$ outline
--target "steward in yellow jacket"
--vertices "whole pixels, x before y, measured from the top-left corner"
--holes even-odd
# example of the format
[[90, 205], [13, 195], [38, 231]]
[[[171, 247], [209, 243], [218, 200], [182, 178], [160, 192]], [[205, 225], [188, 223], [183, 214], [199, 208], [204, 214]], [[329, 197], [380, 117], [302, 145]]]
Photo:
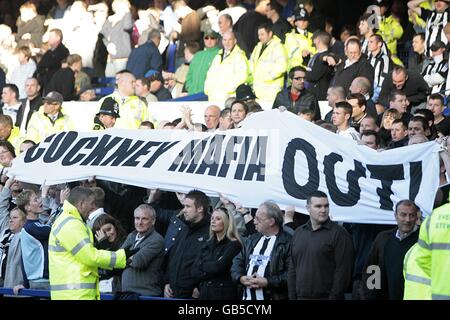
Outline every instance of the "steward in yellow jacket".
[[[304, 59], [308, 59], [314, 55], [317, 51], [314, 46], [312, 38], [313, 34], [307, 30], [309, 25], [309, 15], [307, 11], [301, 6], [300, 9], [295, 11], [295, 16], [294, 20], [295, 28], [290, 32], [286, 34], [285, 44], [285, 48], [288, 56], [288, 66], [287, 70], [290, 70], [294, 67], [298, 66], [307, 67], [307, 61]], [[307, 54], [304, 55], [305, 51]]]
[[94, 247], [92, 230], [86, 225], [86, 219], [95, 208], [95, 198], [93, 193], [89, 188], [81, 187], [76, 187], [71, 190], [68, 200], [64, 201], [63, 212], [56, 219], [52, 227], [49, 239], [49, 272], [51, 296], [52, 300], [100, 300], [98, 268], [107, 269], [123, 269], [126, 264], [127, 254], [125, 249], [114, 251], [99, 250]]
[[431, 300], [431, 292], [430, 287], [431, 281], [429, 277], [418, 267], [416, 260], [418, 249], [418, 244], [414, 244], [408, 251], [405, 256], [404, 261], [404, 267], [403, 274], [405, 279], [404, 290], [404, 300]]
[[236, 95], [236, 88], [241, 84], [247, 82], [250, 73], [248, 60], [245, 53], [236, 43], [236, 39], [233, 32], [226, 32], [223, 36], [223, 41], [224, 49], [221, 49], [214, 58], [206, 76], [205, 87], [205, 94], [208, 95], [208, 101], [223, 102], [228, 98]]
[[24, 137], [21, 133], [19, 128], [14, 126], [13, 122], [11, 117], [7, 115], [0, 115], [0, 140], [6, 140], [12, 144], [15, 150], [16, 155], [19, 155], [20, 151], [20, 144], [24, 141]]
[[258, 36], [260, 41], [256, 46], [253, 51], [250, 58], [251, 83], [253, 84], [253, 88], [258, 100], [267, 102], [272, 104], [278, 92], [282, 90], [284, 83], [284, 79], [287, 69], [287, 57], [285, 49], [279, 38], [273, 35], [270, 25], [266, 24], [260, 26], [258, 29]]
[[111, 94], [101, 99], [99, 102], [102, 103], [106, 98], [110, 97], [114, 99], [119, 105], [119, 112], [121, 117], [117, 119], [114, 126], [115, 128], [132, 129], [138, 129], [141, 123], [149, 120], [149, 114], [148, 107], [145, 102], [141, 100], [137, 95], [133, 95], [122, 97], [118, 91], [116, 91]]
[[75, 128], [74, 124], [70, 118], [62, 112], [62, 107], [63, 99], [62, 95], [57, 92], [53, 91], [43, 98], [45, 104], [39, 108], [38, 112], [34, 112], [30, 119], [27, 130], [26, 139], [31, 140], [38, 143], [50, 135], [64, 131], [69, 131]]
[[425, 276], [431, 279], [431, 300], [450, 300], [450, 274], [449, 270], [450, 262], [450, 203], [446, 204], [433, 210], [432, 214], [428, 216], [421, 226], [418, 243], [418, 248], [416, 258], [416, 262], [418, 266], [423, 272]]
[[377, 33], [381, 35], [383, 39], [386, 43], [388, 49], [391, 54], [391, 58], [394, 63], [398, 65], [403, 65], [402, 61], [397, 57], [397, 42], [402, 36], [404, 32], [402, 27], [397, 18], [392, 15], [386, 18], [382, 17], [379, 25], [379, 29]]

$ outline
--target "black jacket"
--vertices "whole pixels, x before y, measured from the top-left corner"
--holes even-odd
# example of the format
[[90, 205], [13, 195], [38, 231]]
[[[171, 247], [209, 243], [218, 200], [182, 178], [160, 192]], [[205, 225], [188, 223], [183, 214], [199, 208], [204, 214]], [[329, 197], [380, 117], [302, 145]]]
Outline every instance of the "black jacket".
[[273, 25], [272, 23], [272, 28], [273, 34], [280, 38], [281, 42], [284, 43], [286, 34], [287, 33], [292, 29], [292, 27], [287, 21], [284, 17], [281, 16]]
[[328, 219], [319, 229], [313, 230], [312, 226], [310, 221], [306, 224], [297, 228], [292, 239], [292, 249], [288, 277], [289, 299], [344, 299], [344, 294], [351, 280], [353, 261], [353, 246], [351, 237], [342, 227]]
[[374, 69], [365, 56], [361, 56], [359, 60], [348, 67], [344, 69], [345, 63], [345, 59], [337, 66], [333, 81], [332, 82], [332, 86], [341, 86], [345, 89], [348, 94], [349, 88], [353, 80], [357, 77], [364, 77], [368, 79], [371, 84], [370, 95], [372, 95], [373, 91], [374, 73]]
[[230, 271], [233, 259], [240, 251], [242, 247], [241, 243], [236, 240], [232, 241], [226, 237], [219, 242], [215, 237], [206, 242], [202, 247], [192, 269], [192, 275], [198, 282], [198, 286], [200, 293], [200, 299], [205, 300], [238, 300], [236, 283], [232, 281]]
[[64, 59], [68, 57], [69, 51], [62, 43], [54, 50], [49, 50], [45, 53], [40, 61], [37, 66], [37, 70], [36, 70], [35, 74], [44, 92], [47, 85], [50, 80], [54, 74], [57, 70], [61, 69], [61, 64]]
[[64, 101], [69, 101], [74, 100], [75, 92], [75, 73], [70, 67], [66, 67], [58, 70], [54, 74], [48, 84], [45, 90], [45, 95], [52, 91], [59, 92], [63, 97]]
[[[34, 112], [39, 110], [39, 108], [43, 105], [43, 101], [41, 97], [39, 95], [32, 100], [30, 100], [30, 109], [28, 115], [27, 114], [26, 124], [25, 128], [27, 128], [29, 121], [31, 117]], [[15, 126], [20, 127], [23, 120], [24, 113], [26, 105], [28, 99], [20, 99], [21, 105], [18, 111]]]
[[253, 10], [252, 11], [248, 11], [240, 17], [238, 21], [234, 22], [233, 27], [233, 31], [238, 32], [241, 36], [241, 43], [238, 42], [239, 47], [244, 50], [248, 58], [249, 58], [254, 48], [258, 42], [258, 35], [256, 29], [248, 26], [258, 26], [270, 22], [265, 15], [263, 15]]
[[193, 224], [187, 224], [187, 226], [181, 230], [175, 243], [169, 253], [168, 262], [167, 264], [168, 268], [165, 273], [165, 284], [169, 283], [175, 298], [192, 298], [192, 293], [197, 281], [192, 276], [193, 265], [200, 251], [202, 246], [209, 237], [209, 229], [210, 215], [206, 214], [200, 222]]
[[330, 53], [327, 49], [327, 51], [319, 53], [312, 57], [313, 62], [310, 61], [311, 67], [310, 65], [311, 70], [308, 71], [306, 75], [306, 81], [308, 81], [310, 85], [308, 88], [317, 98], [319, 100], [326, 100], [327, 94], [328, 89], [332, 78], [333, 68], [321, 59]]
[[[291, 244], [291, 236], [284, 231], [280, 231], [277, 236], [270, 258], [269, 264], [267, 268], [264, 276], [268, 281], [268, 286], [264, 290], [264, 296], [271, 300], [287, 300], [288, 296], [287, 285], [288, 263], [290, 258]], [[255, 247], [262, 236], [259, 232], [251, 235], [245, 242], [242, 251], [234, 258], [231, 270], [231, 277], [238, 285], [240, 290], [239, 297], [242, 297], [244, 288], [240, 282], [240, 277], [246, 275], [251, 255]]]
[[[408, 77], [402, 90], [405, 95], [410, 103], [410, 107], [419, 105], [423, 102], [425, 102], [430, 90], [429, 86], [426, 83], [421, 75], [413, 72], [408, 71]], [[381, 91], [378, 100], [385, 108], [389, 108], [389, 94], [396, 88], [392, 82], [392, 72], [386, 78], [383, 83]]]
[[296, 114], [297, 114], [303, 109], [307, 108], [311, 109], [314, 113], [314, 120], [318, 120], [322, 118], [321, 117], [319, 105], [316, 96], [307, 90], [303, 90], [298, 100], [294, 102], [291, 98], [290, 92], [292, 87], [288, 87], [278, 93], [276, 97], [273, 105], [273, 109], [277, 108], [281, 106], [285, 106], [288, 110]]

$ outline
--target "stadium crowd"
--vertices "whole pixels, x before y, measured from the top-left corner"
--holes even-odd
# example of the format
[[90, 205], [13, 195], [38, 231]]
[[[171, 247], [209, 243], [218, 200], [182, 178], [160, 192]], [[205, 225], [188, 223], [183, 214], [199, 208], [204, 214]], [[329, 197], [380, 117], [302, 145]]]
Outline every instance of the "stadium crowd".
[[[113, 293], [117, 299], [137, 299], [140, 295], [171, 298], [253, 300], [300, 299], [450, 299], [450, 206], [449, 202], [450, 180], [450, 117], [446, 116], [449, 88], [450, 0], [376, 0], [361, 13], [357, 23], [334, 31], [335, 24], [318, 10], [314, 0], [241, 0], [211, 1], [178, 0], [36, 1], [0, 1], [0, 88], [2, 92], [0, 110], [0, 286], [14, 289], [15, 294], [26, 288], [50, 290], [52, 299], [99, 299], [99, 292]], [[408, 198], [396, 203], [393, 214], [397, 225], [356, 224], [332, 221], [327, 194], [319, 191], [309, 194], [305, 213], [289, 208], [283, 211], [269, 199], [256, 208], [245, 208], [220, 194], [211, 198], [194, 188], [187, 195], [96, 179], [51, 186], [28, 184], [6, 174], [14, 158], [56, 132], [74, 130], [75, 122], [63, 111], [66, 101], [83, 101], [98, 101], [98, 112], [92, 120], [92, 130], [117, 129], [223, 131], [240, 127], [245, 118], [268, 107], [292, 113], [338, 135], [381, 152], [434, 140], [443, 146], [440, 155], [440, 187], [435, 196], [434, 212], [424, 220], [419, 206]], [[204, 93], [211, 104], [206, 108], [202, 124], [192, 121], [193, 108], [182, 107], [178, 119], [157, 121], [152, 116], [152, 103]], [[373, 279], [374, 265], [379, 270], [380, 280]]]

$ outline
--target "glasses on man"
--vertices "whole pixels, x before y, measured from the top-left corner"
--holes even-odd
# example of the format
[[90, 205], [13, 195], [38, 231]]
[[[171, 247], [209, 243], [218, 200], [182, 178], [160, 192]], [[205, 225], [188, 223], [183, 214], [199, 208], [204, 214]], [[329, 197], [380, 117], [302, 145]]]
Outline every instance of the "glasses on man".
[[297, 80], [298, 82], [298, 80], [305, 79], [305, 77], [294, 77], [293, 80]]
[[205, 36], [204, 39], [207, 40], [217, 39], [218, 38], [207, 36]]

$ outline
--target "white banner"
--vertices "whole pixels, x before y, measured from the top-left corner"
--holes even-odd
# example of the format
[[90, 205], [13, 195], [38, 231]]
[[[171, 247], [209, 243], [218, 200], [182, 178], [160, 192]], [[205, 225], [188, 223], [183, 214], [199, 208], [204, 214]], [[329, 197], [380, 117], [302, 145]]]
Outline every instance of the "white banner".
[[273, 200], [283, 208], [293, 204], [299, 212], [306, 212], [306, 198], [312, 191], [321, 190], [329, 195], [333, 220], [364, 223], [394, 223], [393, 209], [396, 203], [404, 198], [414, 200], [427, 215], [431, 212], [439, 180], [439, 145], [432, 142], [379, 152], [332, 133], [291, 113], [271, 110], [254, 114], [246, 119], [241, 129], [213, 133], [191, 132], [180, 130], [125, 130], [113, 129], [92, 133], [66, 132], [50, 137], [15, 160], [9, 174], [15, 175], [18, 180], [34, 183], [56, 184], [93, 177], [150, 188], [186, 192], [194, 188], [199, 189], [214, 197], [220, 192], [245, 206], [256, 207], [265, 200]]

